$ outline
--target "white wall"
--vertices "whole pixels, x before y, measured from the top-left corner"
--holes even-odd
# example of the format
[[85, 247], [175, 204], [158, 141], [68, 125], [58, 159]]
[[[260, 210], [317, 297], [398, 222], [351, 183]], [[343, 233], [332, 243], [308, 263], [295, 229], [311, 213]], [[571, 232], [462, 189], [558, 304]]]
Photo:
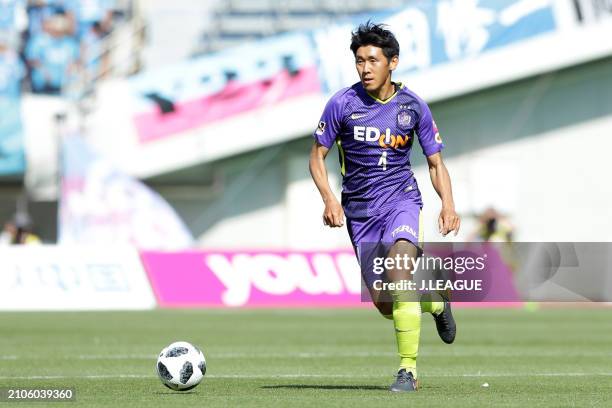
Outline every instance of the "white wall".
[[216, 4], [218, 0], [140, 0], [138, 5], [147, 24], [147, 44], [144, 50], [143, 58], [145, 67], [149, 69], [177, 62], [188, 58], [197, 46], [205, 27], [210, 23], [210, 11]]
[[[415, 173], [423, 194], [425, 241], [452, 240], [465, 241], [475, 227], [474, 215], [491, 206], [508, 215], [516, 230], [516, 241], [612, 241], [612, 165], [609, 156], [612, 146], [612, 115], [602, 118], [473, 152], [444, 160], [451, 175], [457, 210], [463, 218], [462, 230], [457, 237], [442, 238], [437, 231], [437, 219], [440, 208], [440, 201], [432, 186], [426, 166], [416, 167]], [[287, 159], [285, 168], [287, 183], [284, 197], [278, 197], [283, 201], [276, 205], [231, 217], [223, 218], [211, 229], [202, 235], [200, 243], [210, 247], [260, 248], [265, 247], [310, 249], [319, 248], [350, 248], [346, 228], [332, 229], [323, 226], [321, 219], [323, 208], [319, 193], [307, 174], [307, 154], [294, 154]], [[339, 196], [339, 176], [331, 169], [330, 176], [331, 182]], [[327, 159], [328, 163], [337, 160], [334, 150]], [[245, 191], [244, 196], [247, 200], [251, 191]], [[413, 154], [421, 154], [418, 145]]]
[[64, 114], [69, 121], [65, 123], [66, 128], [75, 126], [74, 122], [75, 116], [74, 107], [67, 101], [57, 97], [27, 94], [22, 97], [21, 103], [24, 132], [24, 140], [27, 166], [26, 170], [25, 181], [30, 196], [36, 200], [51, 201], [57, 199], [59, 192], [58, 186], [59, 176], [59, 161], [60, 153], [59, 149], [60, 137], [60, 129], [55, 115]]
[[[516, 228], [516, 241], [612, 241], [612, 163], [608, 154], [612, 149], [612, 115], [543, 134], [452, 158], [446, 161], [452, 178], [457, 210], [463, 214], [477, 213], [492, 205], [509, 216]], [[426, 205], [424, 209], [426, 240], [437, 240], [435, 221], [440, 207], [436, 194], [428, 180], [427, 170], [422, 167], [416, 170]], [[457, 239], [463, 240], [470, 231], [465, 227]]]
[[[289, 181], [285, 197], [285, 223], [286, 245], [291, 248], [308, 249], [343, 248], [351, 246], [345, 226], [341, 228], [331, 228], [324, 225], [322, 217], [324, 206], [319, 193], [306, 171], [308, 163], [308, 154], [293, 156], [288, 162]], [[340, 198], [341, 184], [341, 175], [333, 171], [335, 167], [331, 166], [328, 177], [332, 189], [338, 198]], [[327, 158], [327, 162], [336, 161], [337, 152], [333, 151]]]
[[[250, 175], [244, 174], [226, 186], [227, 193], [222, 195], [219, 201], [204, 209], [203, 213], [218, 213], [219, 217], [211, 228], [207, 229], [197, 240], [200, 245], [210, 248], [234, 248], [321, 249], [350, 247], [350, 241], [345, 227], [331, 229], [323, 225], [322, 216], [324, 207], [321, 198], [308, 173], [308, 154], [285, 149], [292, 153], [282, 152], [262, 171], [255, 166], [249, 166], [256, 175], [247, 184], [240, 181]], [[333, 189], [339, 198], [341, 178], [335, 168], [336, 152], [332, 152], [328, 158], [330, 169], [329, 179]], [[234, 200], [244, 201], [238, 215], [226, 215], [235, 211]], [[260, 195], [265, 195], [273, 204], [261, 207]], [[236, 185], [243, 185], [235, 198], [228, 199], [235, 191]]]
[[268, 248], [284, 248], [286, 240], [284, 233], [284, 205], [276, 205], [265, 208], [253, 210], [252, 212], [232, 217], [224, 218], [222, 222], [216, 224], [198, 239], [198, 245], [209, 248], [216, 248], [220, 249], [229, 248], [255, 249]]

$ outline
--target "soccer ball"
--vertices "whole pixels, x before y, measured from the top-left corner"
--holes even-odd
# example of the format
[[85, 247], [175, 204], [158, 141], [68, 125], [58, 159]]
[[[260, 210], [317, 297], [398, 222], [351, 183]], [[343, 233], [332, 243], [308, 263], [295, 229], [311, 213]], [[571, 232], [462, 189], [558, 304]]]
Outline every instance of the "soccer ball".
[[188, 342], [180, 341], [171, 344], [163, 349], [160, 353], [157, 362], [157, 373], [162, 383], [167, 387], [173, 390], [180, 391], [184, 391], [189, 390], [197, 386], [202, 380], [206, 371], [206, 362], [202, 351]]

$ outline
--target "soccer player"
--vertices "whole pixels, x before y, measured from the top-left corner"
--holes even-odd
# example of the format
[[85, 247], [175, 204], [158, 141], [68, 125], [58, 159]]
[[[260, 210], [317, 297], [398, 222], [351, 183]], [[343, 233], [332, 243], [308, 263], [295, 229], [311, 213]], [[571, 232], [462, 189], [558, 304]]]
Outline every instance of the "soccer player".
[[[384, 248], [388, 258], [420, 257], [422, 241], [421, 213], [422, 203], [421, 195], [410, 165], [410, 153], [414, 138], [418, 139], [428, 163], [431, 181], [442, 202], [442, 208], [438, 219], [439, 231], [444, 236], [453, 231], [457, 235], [461, 221], [454, 208], [450, 178], [440, 153], [444, 146], [428, 106], [422, 99], [403, 85], [392, 81], [391, 77], [399, 62], [399, 45], [394, 35], [381, 24], [374, 24], [368, 21], [353, 32], [350, 47], [355, 57], [355, 62], [360, 81], [336, 93], [328, 102], [313, 136], [315, 140], [310, 155], [310, 172], [324, 202], [323, 222], [330, 227], [343, 227], [345, 215], [348, 232], [362, 269], [362, 276], [375, 306], [385, 318], [393, 320], [400, 362], [395, 382], [390, 387], [390, 391], [413, 391], [417, 389], [417, 374], [416, 365], [422, 312], [430, 312], [434, 317], [438, 332], [443, 341], [450, 344], [455, 340], [456, 327], [447, 296], [435, 293], [415, 300], [406, 299], [405, 292], [376, 290], [374, 281], [381, 278], [368, 267], [376, 251], [371, 249], [375, 243], [389, 243]], [[343, 184], [341, 205], [330, 189], [324, 160], [334, 143], [338, 146]], [[395, 266], [386, 269], [386, 279], [393, 282], [411, 279], [411, 269]]]

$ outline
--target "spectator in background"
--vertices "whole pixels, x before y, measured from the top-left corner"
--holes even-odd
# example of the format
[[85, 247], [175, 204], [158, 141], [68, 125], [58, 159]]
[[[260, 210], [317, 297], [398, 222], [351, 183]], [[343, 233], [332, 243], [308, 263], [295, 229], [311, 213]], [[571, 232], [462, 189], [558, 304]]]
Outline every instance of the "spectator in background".
[[16, 228], [12, 221], [8, 221], [4, 224], [3, 229], [0, 233], [0, 246], [5, 246], [12, 245], [13, 243], [14, 238], [16, 234]]
[[111, 31], [113, 20], [113, 16], [114, 0], [80, 0], [75, 2], [76, 17], [78, 24], [78, 31], [77, 31], [79, 38], [83, 38], [84, 35], [91, 32], [93, 26], [97, 24], [100, 32], [107, 33]]
[[25, 69], [18, 55], [12, 47], [12, 35], [7, 32], [0, 32], [0, 97], [2, 100], [13, 101], [20, 96], [21, 88], [21, 81], [25, 73]]
[[5, 223], [3, 230], [0, 234], [0, 245], [23, 245], [40, 244], [41, 242], [40, 238], [32, 232], [32, 221], [30, 217], [27, 213], [20, 213], [22, 212], [16, 214], [12, 220]]
[[31, 70], [32, 92], [39, 93], [58, 95], [69, 82], [72, 75], [76, 74], [79, 55], [79, 46], [77, 40], [70, 35], [70, 19], [63, 14], [56, 14], [44, 21], [44, 31], [32, 37], [26, 47], [25, 53], [26, 59]]
[[507, 218], [491, 207], [482, 213], [480, 217], [477, 229], [472, 235], [477, 241], [492, 242], [512, 242], [513, 238], [513, 232], [514, 228]]
[[0, 30], [9, 30], [14, 31], [18, 28], [16, 26], [17, 14], [19, 10], [25, 8], [25, 0], [0, 0]]
[[76, 4], [80, 0], [30, 0], [27, 7], [28, 23], [28, 39], [43, 34], [45, 21], [58, 14], [66, 17], [69, 24], [67, 31], [68, 34], [74, 34], [76, 29]]

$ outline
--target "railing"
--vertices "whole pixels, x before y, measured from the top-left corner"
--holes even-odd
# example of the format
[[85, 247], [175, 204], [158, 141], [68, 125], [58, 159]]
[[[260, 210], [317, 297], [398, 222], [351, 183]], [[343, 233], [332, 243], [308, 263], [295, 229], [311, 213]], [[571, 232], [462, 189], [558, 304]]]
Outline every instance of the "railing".
[[108, 35], [102, 39], [100, 49], [95, 54], [87, 54], [87, 61], [99, 61], [99, 69], [92, 73], [86, 65], [85, 60], [74, 81], [70, 83], [65, 93], [68, 98], [79, 101], [93, 93], [97, 84], [100, 80], [115, 77], [124, 77], [139, 72], [142, 66], [141, 55], [146, 32], [146, 23], [140, 16], [134, 13], [131, 19], [116, 24]]

